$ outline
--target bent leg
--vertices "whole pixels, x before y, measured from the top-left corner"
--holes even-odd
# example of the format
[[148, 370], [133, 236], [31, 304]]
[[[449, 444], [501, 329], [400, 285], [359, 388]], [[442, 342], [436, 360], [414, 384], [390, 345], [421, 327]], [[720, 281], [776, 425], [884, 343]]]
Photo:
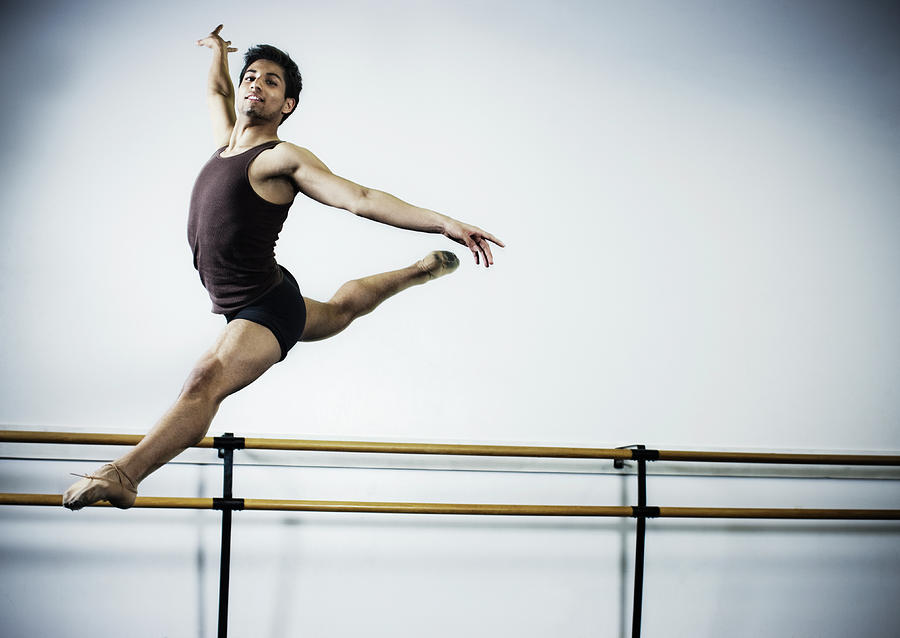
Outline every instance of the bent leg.
[[342, 331], [354, 320], [371, 312], [382, 302], [392, 296], [412, 286], [423, 284], [430, 280], [453, 272], [460, 264], [453, 252], [443, 251], [435, 251], [409, 267], [393, 271], [378, 274], [344, 283], [329, 301], [324, 303], [306, 297], [307, 317], [301, 341], [306, 342], [321, 340], [332, 336]]
[[281, 358], [281, 350], [277, 340], [270, 330], [258, 324], [238, 319], [227, 325], [212, 348], [202, 356], [191, 372], [176, 402], [163, 416], [149, 433], [134, 448], [111, 464], [84, 478], [69, 488], [64, 495], [63, 504], [71, 509], [76, 509], [105, 498], [120, 508], [129, 507], [133, 502], [137, 486], [144, 478], [205, 436], [221, 401], [229, 395], [250, 384]]

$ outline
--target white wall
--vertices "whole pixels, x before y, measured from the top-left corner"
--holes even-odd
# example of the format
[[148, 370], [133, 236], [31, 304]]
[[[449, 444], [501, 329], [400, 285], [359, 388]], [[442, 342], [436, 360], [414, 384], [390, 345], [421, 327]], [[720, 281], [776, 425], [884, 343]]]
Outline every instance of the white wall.
[[[191, 266], [184, 225], [191, 184], [211, 149], [203, 92], [209, 53], [193, 43], [219, 21], [238, 48], [265, 41], [286, 49], [298, 60], [306, 82], [299, 109], [281, 135], [314, 151], [337, 173], [485, 227], [509, 243], [487, 273], [468, 262], [454, 276], [395, 298], [335, 340], [299, 346], [264, 378], [224, 404], [211, 431], [279, 436], [585, 445], [888, 451], [900, 449], [900, 214], [900, 75], [897, 11], [879, 4], [765, 1], [750, 3], [487, 2], [36, 3], [2, 12], [0, 45], [7, 67], [0, 167], [0, 423], [27, 428], [144, 432], [174, 398], [191, 364], [222, 329]], [[526, 613], [514, 633], [551, 636], [557, 618], [568, 635], [618, 635], [620, 609], [619, 522], [513, 522], [262, 516], [235, 551], [264, 596], [302, 546], [297, 596], [319, 595], [324, 610], [339, 596], [364, 607], [384, 595], [439, 613], [427, 590], [454, 609], [508, 593]], [[663, 635], [672, 611], [701, 606], [683, 635], [759, 635], [758, 625], [725, 629], [747, 605], [775, 615], [788, 598], [778, 584], [800, 583], [798, 609], [819, 605], [862, 625], [891, 613], [875, 592], [898, 593], [896, 530], [884, 527], [681, 527], [655, 523], [666, 541], [649, 547], [647, 635]], [[216, 547], [214, 514], [16, 511], [2, 510], [3, 612], [22, 633], [80, 633], [68, 625], [95, 573], [117, 584], [119, 573], [131, 573], [144, 601], [163, 592], [174, 600], [146, 635], [198, 635], [193, 603], [204, 596], [194, 554], [206, 535]], [[324, 298], [348, 278], [407, 264], [447, 241], [382, 227], [300, 200], [286, 226], [277, 253], [310, 297]], [[480, 482], [447, 499], [618, 503], [619, 478], [583, 477], [549, 492], [527, 485], [506, 490], [504, 474], [479, 475]], [[73, 472], [91, 464], [2, 462], [2, 491], [60, 492]], [[306, 469], [333, 499], [363, 498], [358, 485], [387, 483], [377, 496], [396, 501], [405, 484], [368, 469], [359, 477]], [[268, 611], [266, 635], [350, 635], [304, 613], [297, 617]], [[672, 479], [683, 504], [728, 504], [732, 481]], [[380, 571], [405, 547], [424, 559], [431, 545], [442, 548], [443, 568], [427, 568], [411, 558], [392, 590]], [[144, 494], [194, 494], [197, 479], [175, 480], [190, 465], [167, 468], [146, 482]], [[767, 505], [778, 494], [803, 506], [822, 489], [763, 488], [754, 479], [746, 505]], [[840, 623], [797, 611], [795, 635], [846, 635]], [[437, 500], [459, 475], [432, 472], [416, 482], [419, 500]], [[769, 548], [772, 571], [743, 578], [735, 557]], [[852, 506], [868, 498], [873, 486], [851, 483], [839, 504]], [[51, 614], [31, 614], [50, 582], [60, 607]], [[685, 567], [698, 546], [718, 548], [689, 579]], [[269, 496], [279, 477], [248, 482], [246, 496]], [[878, 483], [874, 506], [897, 507], [890, 483]], [[471, 635], [502, 635], [494, 610]], [[85, 549], [85, 538], [117, 547], [116, 553]], [[445, 636], [466, 633], [457, 620], [443, 620]], [[247, 551], [251, 537], [264, 541], [265, 552]], [[4, 446], [6, 457], [32, 453]], [[342, 611], [340, 622], [364, 622]], [[363, 568], [346, 557], [369, 557]]]

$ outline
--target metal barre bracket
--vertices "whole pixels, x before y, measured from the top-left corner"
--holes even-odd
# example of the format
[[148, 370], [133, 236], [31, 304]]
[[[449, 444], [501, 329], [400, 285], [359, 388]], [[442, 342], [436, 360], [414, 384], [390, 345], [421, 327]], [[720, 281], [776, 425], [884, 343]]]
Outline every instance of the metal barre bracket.
[[220, 498], [214, 497], [212, 500], [212, 509], [219, 510], [237, 511], [245, 509], [245, 502], [243, 498]]
[[213, 442], [213, 447], [219, 449], [219, 458], [224, 458], [224, 454], [225, 450], [245, 449], [246, 442], [244, 437], [236, 437], [231, 433], [227, 433], [222, 436], [214, 437]]
[[[615, 449], [628, 449], [631, 453], [631, 460], [640, 461], [659, 461], [661, 455], [660, 450], [652, 449], [647, 449], [642, 445], [631, 445], [629, 446], [622, 446]], [[625, 465], [625, 459], [614, 459], [613, 465], [615, 469], [624, 469]]]
[[644, 449], [642, 445], [637, 447], [639, 448], [631, 450], [633, 460], [642, 461], [656, 461], [660, 459], [660, 451], [655, 449]]

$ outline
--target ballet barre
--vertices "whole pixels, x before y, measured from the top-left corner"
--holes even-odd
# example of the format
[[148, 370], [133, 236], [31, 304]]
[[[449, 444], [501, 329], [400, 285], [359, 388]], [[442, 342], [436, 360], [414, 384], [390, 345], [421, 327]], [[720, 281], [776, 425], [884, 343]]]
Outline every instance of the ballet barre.
[[[646, 525], [647, 518], [828, 520], [900, 520], [900, 509], [817, 509], [795, 508], [673, 507], [647, 505], [647, 463], [655, 461], [715, 463], [869, 466], [900, 467], [900, 455], [783, 453], [656, 450], [641, 445], [618, 448], [598, 448], [313, 440], [236, 437], [230, 433], [219, 437], [205, 437], [193, 447], [217, 449], [223, 461], [223, 492], [221, 498], [136, 497], [134, 508], [222, 510], [222, 520], [218, 636], [227, 637], [227, 626], [232, 512], [244, 510], [454, 515], [594, 517], [630, 517], [636, 519], [636, 537], [632, 637], [640, 637]], [[612, 460], [616, 468], [623, 469], [625, 461], [637, 461], [637, 505], [627, 506], [423, 503], [336, 501], [236, 498], [232, 494], [234, 451], [243, 449], [318, 452], [359, 453]], [[135, 445], [142, 439], [141, 435], [0, 430], [0, 442], [78, 445]], [[20, 494], [0, 493], [0, 505], [61, 507], [63, 496], [54, 494]], [[91, 507], [111, 507], [108, 502], [100, 502]]]
[[[241, 449], [401, 454], [590, 459], [638, 460], [642, 457], [646, 460], [686, 462], [831, 465], [900, 466], [900, 455], [780, 453], [659, 450], [644, 450], [625, 448], [600, 448], [416, 443], [266, 438], [239, 438]], [[142, 440], [143, 435], [12, 430], [0, 430], [0, 442], [87, 445], [135, 445]], [[205, 437], [192, 447], [201, 448], [219, 448], [218, 437]]]
[[[624, 517], [673, 518], [768, 519], [823, 520], [900, 520], [900, 509], [838, 509], [657, 507], [655, 512], [641, 512], [630, 506], [524, 505], [520, 504], [470, 504], [394, 502], [328, 501], [275, 499], [231, 499], [230, 504], [215, 498], [137, 497], [132, 508], [220, 510], [227, 507], [233, 510], [415, 514], [516, 516]], [[0, 493], [0, 505], [62, 506], [62, 496], [53, 494], [22, 494]], [[109, 503], [102, 501], [88, 507], [112, 507]]]

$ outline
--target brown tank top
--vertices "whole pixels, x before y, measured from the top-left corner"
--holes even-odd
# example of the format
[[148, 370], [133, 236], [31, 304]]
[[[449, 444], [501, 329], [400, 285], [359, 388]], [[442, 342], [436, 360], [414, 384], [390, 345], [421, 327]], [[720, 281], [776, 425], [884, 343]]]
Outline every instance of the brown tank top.
[[234, 156], [220, 157], [223, 148], [217, 150], [202, 169], [195, 183], [191, 197], [187, 233], [193, 253], [194, 265], [212, 301], [212, 313], [228, 314], [244, 307], [263, 295], [281, 282], [283, 275], [275, 260], [274, 248], [291, 204], [280, 205], [266, 201], [253, 190], [248, 174], [250, 164], [260, 153], [281, 143], [276, 139]]

